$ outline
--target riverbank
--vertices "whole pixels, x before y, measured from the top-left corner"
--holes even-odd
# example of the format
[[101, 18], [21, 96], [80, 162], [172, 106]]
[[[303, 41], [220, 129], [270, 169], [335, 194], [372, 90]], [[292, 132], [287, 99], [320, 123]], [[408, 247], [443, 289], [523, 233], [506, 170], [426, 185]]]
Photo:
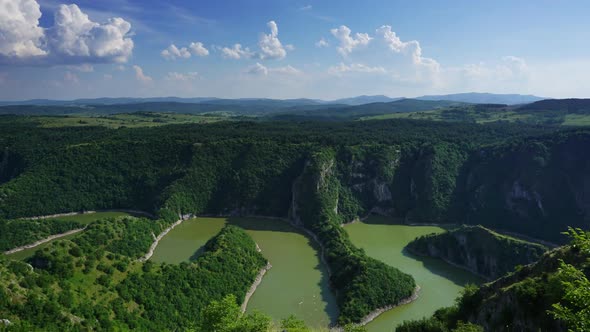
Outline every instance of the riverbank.
[[411, 296], [405, 299], [403, 299], [395, 305], [391, 305], [376, 309], [364, 317], [358, 325], [363, 327], [375, 319], [380, 315], [388, 311], [400, 306], [408, 304], [418, 299], [421, 286], [417, 285], [413, 292]]
[[[260, 270], [258, 274], [250, 288], [246, 294], [243, 302], [241, 306], [241, 312], [243, 313], [246, 311], [248, 303], [250, 299], [262, 281], [262, 280], [264, 276], [272, 267], [272, 266], [269, 261], [268, 263], [267, 261], [267, 265]], [[260, 251], [260, 249], [257, 244], [257, 250]]]
[[8, 255], [16, 253], [25, 250], [34, 248], [38, 246], [56, 239], [75, 234], [80, 232], [86, 229], [86, 227], [78, 229], [76, 229], [68, 231], [68, 232], [57, 234], [52, 235], [44, 239], [39, 240], [30, 244], [25, 245], [18, 247], [12, 249], [4, 252], [5, 255]]
[[164, 237], [173, 229], [184, 221], [185, 220], [181, 218], [174, 223], [168, 227], [156, 237], [154, 241], [150, 247], [147, 253], [142, 257], [137, 260], [140, 262], [144, 262], [150, 259], [153, 255], [155, 250], [158, 245], [160, 240]]
[[479, 273], [467, 267], [453, 262], [445, 258], [441, 257], [433, 257], [428, 255], [424, 255], [416, 252], [406, 247], [407, 252], [415, 256], [420, 257], [436, 259], [440, 260], [450, 265], [455, 267], [466, 271], [481, 278], [486, 281], [490, 281], [494, 280], [489, 277]]

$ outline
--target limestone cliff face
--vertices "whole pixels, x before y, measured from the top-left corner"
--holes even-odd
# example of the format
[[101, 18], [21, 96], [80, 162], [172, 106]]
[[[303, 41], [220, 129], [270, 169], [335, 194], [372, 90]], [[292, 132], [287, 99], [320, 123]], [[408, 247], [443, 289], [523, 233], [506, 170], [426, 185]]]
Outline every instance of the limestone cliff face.
[[502, 229], [556, 242], [564, 240], [559, 234], [569, 226], [587, 228], [590, 224], [590, 154], [586, 152], [590, 146], [590, 138], [586, 135], [573, 135], [559, 139], [555, 138], [487, 148], [474, 152], [463, 166], [463, 171], [457, 179], [457, 190], [453, 212], [454, 219], [464, 223], [478, 223], [498, 229]]
[[440, 258], [453, 264], [458, 265], [486, 278], [492, 280], [514, 270], [517, 265], [524, 265], [536, 262], [547, 249], [542, 245], [528, 242], [499, 234], [480, 226], [464, 226], [441, 234], [434, 234], [418, 238], [406, 246], [410, 252], [417, 254]]

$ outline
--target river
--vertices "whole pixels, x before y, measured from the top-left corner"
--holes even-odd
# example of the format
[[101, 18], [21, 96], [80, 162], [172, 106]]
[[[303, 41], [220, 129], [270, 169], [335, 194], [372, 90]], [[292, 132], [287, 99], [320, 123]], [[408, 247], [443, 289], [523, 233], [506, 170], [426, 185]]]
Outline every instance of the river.
[[404, 247], [412, 240], [421, 235], [444, 232], [443, 228], [435, 226], [412, 226], [391, 224], [390, 220], [373, 216], [364, 222], [357, 222], [344, 226], [354, 244], [359, 247], [364, 249], [367, 254], [401, 270], [412, 275], [421, 288], [419, 298], [411, 303], [386, 312], [367, 325], [368, 332], [386, 332], [395, 331], [395, 327], [405, 320], [412, 320], [430, 316], [439, 308], [452, 305], [455, 299], [466, 284], [471, 283], [480, 284], [483, 280], [464, 270], [452, 266], [437, 259], [416, 257], [405, 252]]
[[320, 263], [317, 248], [311, 239], [284, 221], [258, 218], [198, 218], [183, 222], [161, 240], [152, 257], [152, 261], [174, 263], [178, 263], [196, 258], [202, 251], [202, 246], [212, 237], [219, 232], [227, 222], [244, 228], [259, 246], [263, 254], [272, 265], [248, 303], [247, 311], [259, 310], [269, 315], [277, 321], [292, 314], [304, 320], [312, 327], [325, 327], [334, 322], [337, 316], [336, 301], [329, 288], [326, 270]]

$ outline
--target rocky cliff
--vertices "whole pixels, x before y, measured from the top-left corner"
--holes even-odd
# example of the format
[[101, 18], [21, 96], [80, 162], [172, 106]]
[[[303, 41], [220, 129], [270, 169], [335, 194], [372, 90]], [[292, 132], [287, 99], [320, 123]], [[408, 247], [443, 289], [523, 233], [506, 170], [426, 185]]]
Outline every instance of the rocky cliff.
[[406, 248], [414, 254], [439, 258], [491, 280], [496, 279], [505, 274], [513, 271], [515, 267], [532, 263], [538, 260], [547, 249], [545, 246], [506, 236], [499, 234], [481, 226], [463, 226], [440, 234], [433, 234], [420, 237], [409, 243]]

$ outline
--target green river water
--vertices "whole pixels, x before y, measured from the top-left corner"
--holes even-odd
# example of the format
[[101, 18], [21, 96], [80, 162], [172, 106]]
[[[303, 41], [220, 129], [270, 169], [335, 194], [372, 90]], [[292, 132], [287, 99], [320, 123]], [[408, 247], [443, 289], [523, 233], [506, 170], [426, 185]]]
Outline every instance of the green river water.
[[[337, 310], [335, 299], [329, 288], [326, 270], [321, 266], [316, 245], [305, 235], [281, 220], [247, 218], [199, 218], [183, 222], [161, 240], [152, 258], [159, 262], [178, 263], [193, 259], [202, 251], [202, 246], [228, 222], [243, 227], [262, 249], [262, 253], [273, 265], [272, 269], [267, 273], [248, 304], [248, 312], [257, 309], [270, 315], [277, 320], [293, 314], [305, 320], [312, 327], [325, 327], [337, 317]], [[421, 235], [445, 231], [441, 228], [432, 226], [412, 226], [385, 224], [382, 218], [370, 218], [367, 223], [359, 222], [344, 226], [354, 244], [364, 249], [371, 256], [413, 275], [421, 289], [420, 298], [413, 303], [388, 311], [366, 326], [370, 332], [394, 331], [396, 326], [405, 320], [416, 319], [431, 315], [438, 308], [450, 305], [466, 283], [480, 283], [480, 279], [465, 271], [451, 266], [439, 260], [413, 257], [405, 253], [403, 249], [408, 242]]]
[[336, 319], [337, 309], [334, 297], [329, 288], [326, 270], [320, 263], [317, 248], [310, 238], [285, 222], [280, 220], [248, 218], [199, 218], [186, 221], [172, 230], [160, 242], [151, 259], [159, 262], [178, 263], [191, 260], [197, 256], [206, 242], [221, 230], [227, 222], [244, 228], [259, 246], [264, 256], [273, 264], [249, 302], [247, 311], [259, 310], [278, 320], [293, 314], [302, 319], [312, 327], [326, 327]]
[[395, 331], [395, 327], [405, 320], [413, 320], [428, 316], [441, 307], [452, 305], [462, 289], [468, 283], [482, 283], [481, 279], [466, 271], [452, 266], [440, 260], [429, 258], [416, 257], [406, 253], [403, 249], [410, 241], [419, 236], [431, 233], [436, 233], [445, 231], [441, 227], [431, 226], [412, 226], [387, 224], [388, 220], [376, 217], [368, 219], [366, 223], [358, 222], [344, 226], [356, 246], [364, 249], [367, 254], [412, 275], [421, 289], [417, 300], [409, 304], [398, 307], [384, 313], [367, 325], [368, 332], [384, 332]]

